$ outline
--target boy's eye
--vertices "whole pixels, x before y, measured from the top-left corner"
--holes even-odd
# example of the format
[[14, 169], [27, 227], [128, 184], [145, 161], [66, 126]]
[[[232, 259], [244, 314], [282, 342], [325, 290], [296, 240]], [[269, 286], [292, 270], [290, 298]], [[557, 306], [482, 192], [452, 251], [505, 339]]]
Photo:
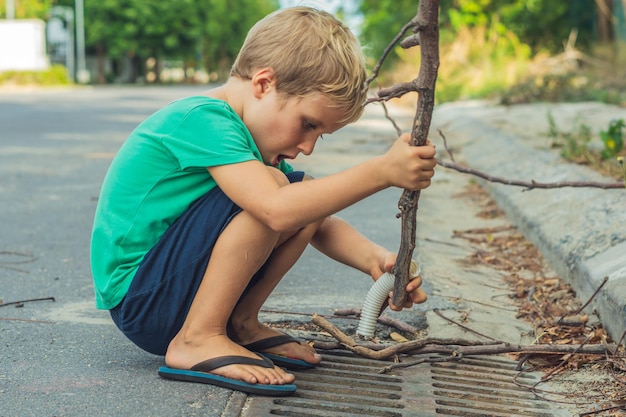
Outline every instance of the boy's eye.
[[306, 120], [304, 121], [303, 122], [303, 126], [305, 130], [314, 130], [318, 127], [317, 126], [310, 122]]

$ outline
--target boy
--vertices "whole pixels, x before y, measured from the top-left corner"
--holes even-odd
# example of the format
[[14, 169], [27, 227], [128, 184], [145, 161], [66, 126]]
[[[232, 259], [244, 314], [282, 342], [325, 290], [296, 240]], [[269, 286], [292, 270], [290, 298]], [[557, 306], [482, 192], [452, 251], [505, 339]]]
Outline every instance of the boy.
[[[161, 377], [208, 383], [256, 394], [285, 395], [295, 392], [294, 376], [282, 368], [310, 368], [322, 360], [311, 347], [258, 322], [258, 313], [270, 293], [310, 243], [327, 256], [377, 278], [392, 268], [396, 255], [375, 244], [333, 214], [380, 190], [393, 186], [415, 190], [429, 187], [435, 165], [433, 146], [409, 147], [407, 134], [398, 139], [387, 153], [331, 176], [315, 180], [293, 170], [284, 160], [311, 153], [318, 138], [358, 119], [363, 111], [365, 78], [364, 59], [357, 40], [344, 25], [328, 13], [302, 6], [274, 12], [256, 24], [249, 32], [226, 83], [201, 95], [176, 101], [148, 118], [131, 134], [114, 159], [104, 181], [94, 221], [91, 254], [97, 308], [108, 309], [116, 325], [130, 340], [148, 352], [165, 356], [165, 366], [160, 368]], [[391, 308], [398, 310], [426, 300], [419, 277], [408, 284], [406, 303]]]

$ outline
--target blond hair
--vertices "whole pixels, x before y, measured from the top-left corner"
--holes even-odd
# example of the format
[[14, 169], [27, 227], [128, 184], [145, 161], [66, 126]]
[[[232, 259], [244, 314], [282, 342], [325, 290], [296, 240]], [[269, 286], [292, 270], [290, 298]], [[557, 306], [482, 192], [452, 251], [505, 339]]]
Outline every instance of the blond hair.
[[362, 50], [356, 38], [349, 28], [331, 14], [323, 11], [308, 7], [293, 7], [280, 10], [269, 15], [255, 24], [249, 32], [231, 70], [231, 76], [247, 79], [251, 79], [255, 71], [267, 67], [272, 68], [276, 76], [276, 89], [281, 94], [301, 97], [317, 92], [324, 94], [343, 115], [342, 123], [352, 123], [361, 116], [366, 96], [364, 85], [366, 79], [365, 62]]

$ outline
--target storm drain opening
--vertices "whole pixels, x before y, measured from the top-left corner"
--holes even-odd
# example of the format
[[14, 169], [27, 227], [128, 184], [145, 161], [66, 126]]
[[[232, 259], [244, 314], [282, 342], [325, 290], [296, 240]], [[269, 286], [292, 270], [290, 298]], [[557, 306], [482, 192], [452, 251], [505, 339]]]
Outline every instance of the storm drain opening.
[[[549, 403], [538, 398], [530, 392], [514, 383], [513, 379], [517, 374], [515, 362], [502, 357], [467, 357], [458, 362], [445, 362], [419, 365], [383, 374], [379, 372], [389, 363], [360, 357], [344, 351], [330, 351], [323, 354], [323, 362], [314, 369], [295, 372], [298, 389], [294, 396], [276, 398], [272, 397], [248, 396], [241, 393], [234, 393], [222, 417], [264, 417], [277, 416], [300, 417], [426, 417], [435, 416], [554, 417], [561, 416], [550, 409]], [[521, 379], [527, 385], [532, 385], [540, 376], [526, 373]]]
[[514, 384], [514, 378], [525, 385], [531, 385], [539, 379], [539, 374], [523, 374], [518, 377], [517, 363], [501, 357], [470, 357], [458, 362], [433, 363], [430, 368], [432, 391], [436, 406], [435, 410], [436, 415], [447, 416], [507, 416], [552, 417], [557, 415], [548, 402], [540, 399], [527, 389]]
[[315, 368], [310, 370], [295, 372], [298, 389], [295, 395], [278, 398], [251, 396], [241, 405], [242, 410], [235, 416], [222, 416], [226, 417], [262, 417], [269, 416], [320, 417], [358, 416], [363, 417], [402, 417], [411, 415], [406, 413], [406, 405], [403, 401], [402, 385], [403, 381], [400, 376], [379, 373], [385, 362], [366, 359], [343, 351], [331, 351], [324, 354], [322, 363]]

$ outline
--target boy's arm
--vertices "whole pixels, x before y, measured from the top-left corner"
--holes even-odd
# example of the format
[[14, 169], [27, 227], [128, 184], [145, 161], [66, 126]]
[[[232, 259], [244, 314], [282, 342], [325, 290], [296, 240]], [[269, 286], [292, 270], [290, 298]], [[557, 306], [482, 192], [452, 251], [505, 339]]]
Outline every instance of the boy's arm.
[[341, 218], [334, 216], [330, 216], [325, 219], [312, 239], [311, 244], [323, 254], [341, 263], [356, 269], [366, 274], [371, 275], [373, 279], [379, 278], [384, 272], [388, 272], [394, 264], [396, 256], [385, 248], [376, 244], [363, 235]]
[[383, 189], [393, 186], [414, 190], [426, 188], [430, 183], [436, 163], [434, 159], [435, 149], [431, 146], [416, 147], [408, 145], [409, 135], [403, 135], [394, 144], [388, 152], [341, 172], [319, 179], [286, 185], [280, 184], [265, 165], [258, 161], [251, 161], [235, 164], [210, 167], [209, 171], [221, 189], [238, 205], [272, 229], [281, 232], [298, 228], [331, 215]]
[[[396, 254], [391, 252], [369, 240], [346, 222], [336, 216], [330, 216], [324, 220], [317, 232], [314, 236], [311, 243], [318, 250], [331, 258], [361, 271], [372, 276], [375, 281], [385, 272], [390, 272], [396, 260]], [[422, 281], [421, 276], [416, 276], [406, 286], [407, 297], [401, 306], [393, 306], [390, 296], [388, 301], [389, 307], [393, 310], [398, 311], [404, 308], [410, 308], [415, 303], [424, 303], [427, 299], [427, 295], [421, 287]]]

